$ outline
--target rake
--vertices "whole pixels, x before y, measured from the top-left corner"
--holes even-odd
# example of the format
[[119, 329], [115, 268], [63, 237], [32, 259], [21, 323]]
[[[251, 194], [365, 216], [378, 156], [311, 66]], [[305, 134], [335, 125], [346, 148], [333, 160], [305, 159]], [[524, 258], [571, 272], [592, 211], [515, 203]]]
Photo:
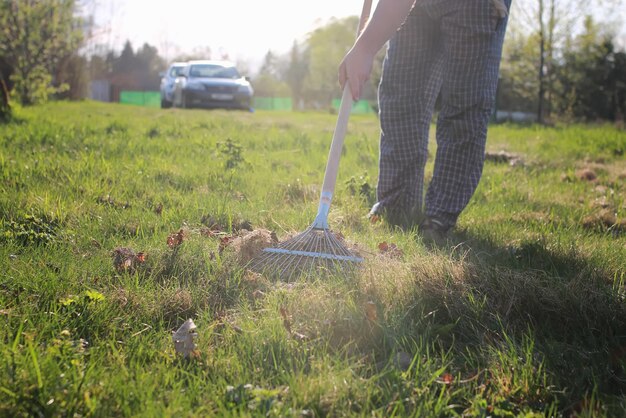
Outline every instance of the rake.
[[[353, 102], [349, 86], [347, 82], [344, 88], [335, 129], [333, 135], [320, 196], [317, 214], [313, 223], [305, 230], [292, 238], [272, 247], [268, 247], [262, 250], [258, 256], [251, 260], [249, 267], [252, 271], [271, 275], [275, 275], [284, 280], [288, 280], [297, 276], [328, 273], [344, 275], [352, 274], [364, 260], [356, 255], [347, 248], [342, 239], [338, 237], [329, 229], [328, 216], [335, 188], [340, 158], [347, 128], [348, 121]], [[365, 0], [360, 19], [357, 35], [361, 32], [369, 17], [372, 0]]]

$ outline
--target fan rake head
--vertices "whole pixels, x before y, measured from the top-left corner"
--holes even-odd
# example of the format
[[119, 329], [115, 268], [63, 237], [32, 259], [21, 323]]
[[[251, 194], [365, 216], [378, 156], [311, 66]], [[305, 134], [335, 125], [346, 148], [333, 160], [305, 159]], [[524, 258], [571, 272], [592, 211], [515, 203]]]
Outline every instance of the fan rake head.
[[274, 276], [287, 281], [303, 276], [315, 276], [331, 274], [342, 275], [349, 275], [354, 273], [362, 263], [363, 259], [352, 253], [334, 233], [327, 229], [310, 226], [308, 229], [292, 238], [273, 247], [268, 247], [262, 250], [260, 254], [251, 261], [247, 268], [253, 271], [270, 276]]

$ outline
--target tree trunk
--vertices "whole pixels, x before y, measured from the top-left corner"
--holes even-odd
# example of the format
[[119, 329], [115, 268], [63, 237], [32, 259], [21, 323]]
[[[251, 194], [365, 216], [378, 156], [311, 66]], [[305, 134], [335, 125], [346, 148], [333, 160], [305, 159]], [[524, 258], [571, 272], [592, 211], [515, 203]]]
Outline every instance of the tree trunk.
[[545, 35], [546, 37], [543, 19], [543, 0], [539, 0], [538, 18], [539, 22], [539, 35], [540, 51], [539, 68], [538, 79], [539, 87], [538, 96], [537, 119], [537, 123], [543, 123], [543, 111], [545, 95], [545, 46], [546, 42]]
[[9, 119], [11, 115], [11, 109], [9, 99], [9, 92], [3, 77], [0, 76], [0, 121], [5, 121]]
[[546, 119], [550, 121], [553, 104], [554, 82], [554, 48], [555, 38], [554, 40], [556, 22], [555, 9], [555, 0], [550, 0], [550, 7], [548, 25], [548, 37], [546, 45], [546, 70], [547, 74], [545, 74], [546, 82], [545, 93], [547, 97], [545, 103], [544, 114]]

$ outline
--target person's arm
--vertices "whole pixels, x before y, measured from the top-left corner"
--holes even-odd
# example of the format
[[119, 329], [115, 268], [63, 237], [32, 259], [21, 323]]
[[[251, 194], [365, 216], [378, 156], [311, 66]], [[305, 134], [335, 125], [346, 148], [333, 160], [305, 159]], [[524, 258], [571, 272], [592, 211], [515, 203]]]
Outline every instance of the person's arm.
[[351, 49], [346, 55], [339, 66], [339, 82], [342, 89], [348, 81], [354, 101], [359, 99], [364, 84], [370, 75], [375, 55], [394, 34], [407, 17], [413, 5], [416, 0], [379, 0], [373, 15]]

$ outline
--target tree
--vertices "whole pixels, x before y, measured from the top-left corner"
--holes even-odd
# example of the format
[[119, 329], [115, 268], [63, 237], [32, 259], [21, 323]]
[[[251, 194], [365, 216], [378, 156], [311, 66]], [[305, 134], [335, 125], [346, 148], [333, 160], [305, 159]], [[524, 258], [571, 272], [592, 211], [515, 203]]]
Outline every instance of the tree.
[[529, 60], [525, 64], [532, 63], [536, 73], [533, 91], [536, 97], [536, 109], [537, 119], [540, 123], [550, 116], [555, 88], [555, 67], [562, 61], [566, 45], [578, 28], [582, 20], [591, 14], [592, 10], [610, 10], [621, 5], [622, 0], [519, 0], [512, 3], [511, 19], [508, 37], [521, 30], [523, 39], [532, 43], [534, 52], [525, 58]]
[[86, 58], [78, 54], [73, 54], [61, 60], [54, 74], [54, 78], [60, 84], [66, 85], [68, 88], [55, 94], [55, 98], [60, 99], [64, 99], [77, 100], [82, 99], [88, 96], [89, 86], [89, 80], [88, 63]]
[[303, 99], [304, 83], [309, 71], [307, 58], [300, 50], [298, 43], [294, 41], [290, 54], [290, 58], [289, 65], [286, 71], [285, 78], [291, 90], [291, 95], [294, 105], [298, 107]]
[[157, 90], [161, 79], [159, 72], [164, 68], [166, 68], [165, 60], [159, 56], [157, 48], [145, 43], [144, 43], [142, 47], [138, 49], [135, 55], [135, 63], [133, 69], [135, 72], [143, 76], [143, 88], [148, 89], [152, 88]]
[[562, 64], [556, 69], [558, 85], [560, 111], [572, 117], [590, 120], [623, 120], [626, 104], [626, 53], [617, 51], [613, 42], [614, 35], [605, 31], [588, 16], [584, 24], [584, 31], [570, 42], [564, 55]]
[[[537, 67], [535, 55], [537, 34], [528, 35], [518, 30], [513, 30], [507, 35], [500, 67], [500, 78], [498, 88], [497, 105], [498, 109], [514, 110], [528, 112], [537, 112], [537, 96], [538, 88]], [[510, 22], [513, 27], [515, 22]]]
[[306, 42], [309, 65], [309, 75], [306, 80], [305, 87], [308, 97], [317, 103], [330, 104], [332, 99], [341, 96], [338, 82], [337, 71], [339, 64], [354, 42], [359, 19], [354, 16], [339, 20], [334, 19], [328, 24], [310, 33]]
[[499, 107], [514, 103], [516, 109], [534, 112], [538, 121], [543, 122], [550, 119], [553, 112], [562, 112], [564, 107], [563, 87], [562, 78], [564, 73], [563, 68], [565, 58], [573, 44], [572, 40], [584, 29], [583, 20], [592, 13], [605, 19], [604, 26], [611, 26], [611, 11], [621, 0], [521, 0], [513, 2], [506, 38], [501, 68], [501, 80], [498, 96]]
[[58, 63], [77, 49], [82, 36], [81, 21], [75, 14], [77, 6], [74, 0], [9, 0], [0, 2], [0, 54], [12, 68], [11, 82], [14, 84], [13, 91], [18, 100], [27, 105], [46, 101], [49, 94], [62, 90], [67, 86], [54, 83], [53, 74]]
[[128, 39], [125, 43], [121, 53], [119, 57], [114, 61], [113, 68], [113, 73], [130, 73], [135, 65], [135, 56], [133, 48], [131, 43]]
[[272, 51], [268, 51], [265, 56], [264, 60], [254, 82], [255, 95], [262, 97], [283, 97], [289, 95], [289, 86], [282, 80], [280, 60]]
[[0, 77], [0, 123], [10, 119], [12, 113], [9, 100], [9, 94], [8, 89], [5, 83], [3, 78]]
[[[326, 25], [317, 29], [309, 34], [305, 44], [306, 48], [304, 55], [308, 64], [308, 70], [304, 85], [304, 90], [308, 100], [318, 104], [323, 103], [330, 103], [333, 98], [342, 97], [338, 81], [338, 68], [342, 59], [354, 43], [359, 20], [356, 15], [339, 20], [333, 19]], [[370, 81], [365, 85], [362, 99], [376, 101], [377, 86], [380, 80], [382, 68], [381, 64], [385, 54], [385, 48], [381, 48], [375, 58]]]

